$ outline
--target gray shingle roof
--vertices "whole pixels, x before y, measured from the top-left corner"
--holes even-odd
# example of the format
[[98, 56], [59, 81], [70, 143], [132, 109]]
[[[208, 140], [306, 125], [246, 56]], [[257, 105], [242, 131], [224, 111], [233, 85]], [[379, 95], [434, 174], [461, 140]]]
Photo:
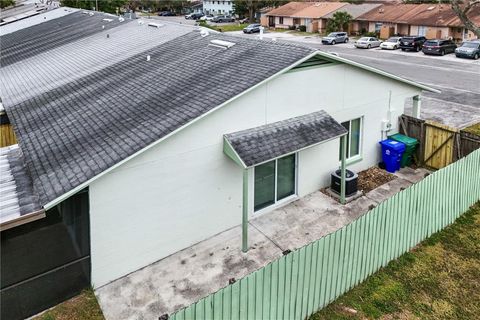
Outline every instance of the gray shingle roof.
[[247, 167], [253, 166], [316, 144], [346, 134], [347, 130], [327, 113], [324, 110], [281, 121], [225, 135], [225, 137]]
[[[0, 66], [6, 66], [38, 54], [75, 41], [84, 37], [113, 28], [121, 24], [116, 17], [109, 15], [100, 13], [96, 13], [92, 16], [79, 12], [75, 12], [65, 16], [50, 20], [43, 23], [25, 28], [12, 33], [0, 36], [1, 48], [1, 55]], [[113, 19], [109, 22], [102, 19]]]
[[[5, 107], [13, 125], [29, 171], [32, 177], [34, 191], [39, 196], [41, 205], [45, 205], [133, 154], [247, 89], [284, 69], [313, 52], [313, 49], [297, 45], [255, 40], [216, 34], [202, 38], [198, 32], [193, 31], [126, 59], [14, 104], [8, 104], [9, 99], [5, 99]], [[234, 46], [226, 50], [208, 45], [213, 38], [235, 42]], [[46, 71], [54, 74], [63, 66], [53, 65]], [[146, 54], [151, 55], [151, 60], [147, 61]]]

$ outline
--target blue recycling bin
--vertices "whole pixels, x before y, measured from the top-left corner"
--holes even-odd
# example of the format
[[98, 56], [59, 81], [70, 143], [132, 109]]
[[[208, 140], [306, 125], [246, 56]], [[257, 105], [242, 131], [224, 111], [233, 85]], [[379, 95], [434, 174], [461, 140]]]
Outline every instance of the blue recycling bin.
[[382, 159], [385, 164], [386, 171], [393, 173], [400, 169], [400, 165], [403, 154], [405, 151], [406, 147], [404, 143], [396, 141], [389, 139], [387, 139], [379, 142], [382, 148]]

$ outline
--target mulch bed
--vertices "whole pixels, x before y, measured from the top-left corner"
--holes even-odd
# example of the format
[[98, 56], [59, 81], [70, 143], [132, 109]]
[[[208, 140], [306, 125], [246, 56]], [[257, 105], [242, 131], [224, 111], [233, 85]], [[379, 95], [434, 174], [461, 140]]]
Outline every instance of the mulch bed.
[[377, 167], [372, 167], [366, 170], [365, 170], [358, 173], [358, 189], [364, 191], [362, 192], [367, 193], [380, 186], [384, 184], [397, 178], [396, 176], [388, 172]]

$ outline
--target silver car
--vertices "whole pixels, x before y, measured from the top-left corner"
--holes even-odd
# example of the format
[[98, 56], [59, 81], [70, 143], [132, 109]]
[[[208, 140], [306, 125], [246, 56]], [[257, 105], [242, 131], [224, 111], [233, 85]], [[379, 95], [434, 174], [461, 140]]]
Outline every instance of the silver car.
[[391, 50], [395, 50], [399, 48], [400, 47], [401, 37], [390, 37], [389, 39], [384, 42], [381, 43], [380, 48], [382, 49]]
[[357, 48], [365, 48], [369, 49], [371, 48], [378, 47], [381, 45], [382, 41], [374, 37], [362, 37], [354, 43], [354, 46]]

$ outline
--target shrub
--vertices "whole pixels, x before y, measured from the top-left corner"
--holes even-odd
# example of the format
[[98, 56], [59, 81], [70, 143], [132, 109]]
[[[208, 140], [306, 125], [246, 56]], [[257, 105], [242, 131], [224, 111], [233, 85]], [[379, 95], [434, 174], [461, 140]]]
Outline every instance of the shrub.
[[302, 25], [298, 27], [298, 30], [302, 32], [306, 32], [306, 26], [304, 25]]

